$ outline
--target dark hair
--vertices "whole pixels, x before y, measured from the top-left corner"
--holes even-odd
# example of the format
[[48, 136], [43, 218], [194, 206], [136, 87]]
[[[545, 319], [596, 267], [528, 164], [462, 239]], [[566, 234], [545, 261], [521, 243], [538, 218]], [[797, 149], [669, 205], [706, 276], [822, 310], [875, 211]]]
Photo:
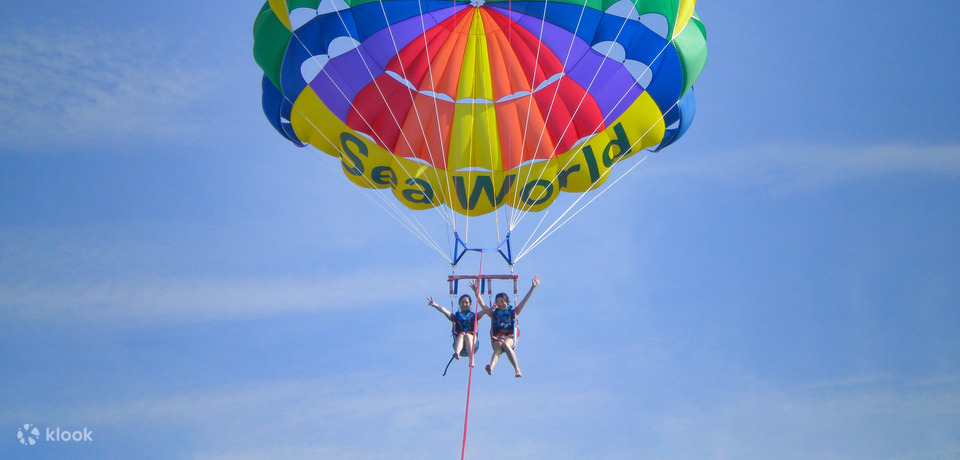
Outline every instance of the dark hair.
[[505, 301], [505, 302], [509, 304], [509, 298], [507, 294], [502, 292], [500, 293], [499, 293], [495, 296], [495, 300], [497, 300], [501, 298], [502, 297]]
[[470, 295], [466, 294], [463, 295], [462, 294], [458, 300], [458, 303], [464, 299], [462, 298], [467, 298], [472, 304], [472, 299]]

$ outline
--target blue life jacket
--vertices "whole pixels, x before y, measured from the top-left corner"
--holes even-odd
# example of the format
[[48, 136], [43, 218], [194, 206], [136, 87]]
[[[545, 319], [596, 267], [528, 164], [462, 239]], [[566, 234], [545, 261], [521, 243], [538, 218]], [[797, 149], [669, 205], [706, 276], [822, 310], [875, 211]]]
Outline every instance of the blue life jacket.
[[509, 306], [505, 310], [493, 309], [493, 313], [491, 315], [491, 334], [495, 335], [499, 333], [503, 333], [514, 334], [515, 323], [516, 321], [516, 314], [513, 306]]
[[475, 315], [473, 311], [468, 311], [465, 315], [461, 310], [457, 310], [454, 314], [454, 319], [452, 329], [453, 334], [457, 334], [467, 332], [474, 332], [475, 319]]

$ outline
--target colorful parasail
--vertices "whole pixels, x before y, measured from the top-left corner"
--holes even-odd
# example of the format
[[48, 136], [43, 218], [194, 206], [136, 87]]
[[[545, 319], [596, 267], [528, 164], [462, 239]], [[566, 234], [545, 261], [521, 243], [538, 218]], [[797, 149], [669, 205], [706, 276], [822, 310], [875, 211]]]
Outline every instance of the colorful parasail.
[[275, 129], [296, 145], [309, 144], [340, 159], [345, 175], [358, 186], [390, 190], [399, 201], [413, 210], [445, 206], [462, 215], [482, 215], [505, 205], [516, 209], [538, 211], [550, 205], [561, 192], [581, 193], [599, 187], [618, 162], [643, 149], [659, 150], [675, 142], [688, 129], [694, 114], [693, 86], [707, 59], [705, 28], [694, 12], [695, 0], [546, 1], [270, 0], [263, 5], [254, 27], [254, 55], [263, 72], [263, 110]]

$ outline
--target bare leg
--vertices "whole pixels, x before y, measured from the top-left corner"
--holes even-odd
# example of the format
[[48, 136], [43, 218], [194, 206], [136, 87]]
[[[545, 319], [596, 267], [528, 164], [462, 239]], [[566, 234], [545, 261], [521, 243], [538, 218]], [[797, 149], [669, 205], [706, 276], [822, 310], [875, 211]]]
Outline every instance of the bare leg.
[[454, 343], [454, 358], [459, 360], [460, 354], [463, 348], [464, 340], [464, 333], [460, 333], [456, 335]]
[[492, 339], [491, 344], [493, 351], [491, 358], [490, 364], [487, 366], [489, 375], [492, 371], [495, 367], [499, 360], [500, 353], [503, 353], [503, 343], [497, 340]]
[[474, 367], [474, 348], [475, 336], [472, 334], [463, 334], [466, 340], [466, 344], [468, 348], [468, 352], [470, 360], [470, 364], [469, 365], [471, 368]]
[[516, 355], [514, 349], [513, 351], [514, 338], [507, 338], [501, 345], [503, 352], [506, 353], [509, 360], [513, 366], [515, 370], [515, 376], [519, 378], [522, 376], [521, 372], [519, 368]]

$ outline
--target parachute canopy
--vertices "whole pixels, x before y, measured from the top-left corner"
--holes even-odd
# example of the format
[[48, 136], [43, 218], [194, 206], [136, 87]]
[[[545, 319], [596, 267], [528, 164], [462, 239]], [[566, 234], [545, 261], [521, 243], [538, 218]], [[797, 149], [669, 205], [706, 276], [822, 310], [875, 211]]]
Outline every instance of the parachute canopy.
[[267, 0], [254, 26], [254, 55], [263, 72], [263, 107], [268, 119], [282, 135], [297, 145], [309, 144], [340, 159], [345, 175], [356, 184], [370, 188], [390, 188], [397, 199], [412, 210], [443, 206], [465, 215], [482, 215], [505, 205], [518, 209], [537, 211], [549, 205], [561, 191], [579, 193], [600, 186], [615, 163], [642, 149], [660, 150], [678, 139], [688, 127], [694, 112], [692, 85], [706, 62], [705, 28], [694, 12], [695, 0], [556, 0], [548, 1], [352, 0]]

